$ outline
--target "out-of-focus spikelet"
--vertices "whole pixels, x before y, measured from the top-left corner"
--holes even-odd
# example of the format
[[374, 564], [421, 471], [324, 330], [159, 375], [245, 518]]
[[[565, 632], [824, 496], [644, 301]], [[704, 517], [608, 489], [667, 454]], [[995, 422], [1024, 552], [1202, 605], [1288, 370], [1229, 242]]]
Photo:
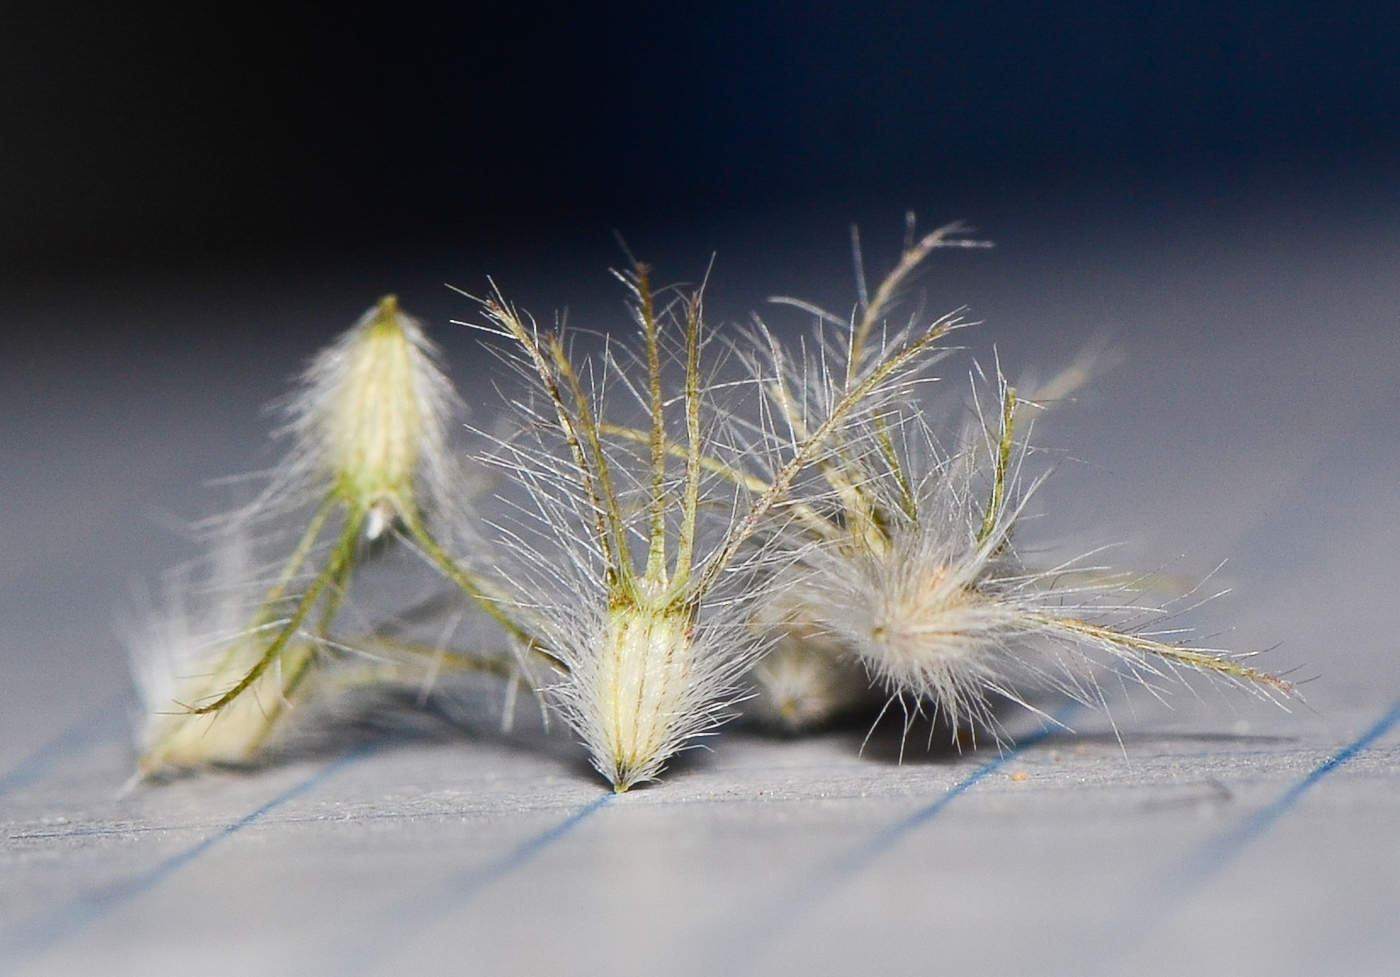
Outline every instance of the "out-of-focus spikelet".
[[[988, 696], [998, 696], [1031, 706], [1024, 696], [1029, 688], [1049, 686], [1088, 703], [1102, 702], [1095, 675], [1105, 667], [1150, 684], [1167, 675], [1201, 673], [1268, 694], [1292, 694], [1292, 684], [1242, 663], [1244, 656], [1179, 644], [1150, 630], [1167, 617], [1167, 609], [1133, 604], [1121, 579], [1077, 561], [1039, 570], [1020, 559], [1013, 541], [1014, 527], [1038, 481], [1022, 482], [1027, 445], [1018, 435], [1029, 407], [997, 373], [995, 419], [982, 416], [953, 450], [944, 448], [920, 400], [887, 401], [877, 413], [849, 418], [831, 436], [832, 453], [799, 500], [815, 518], [792, 522], [789, 535], [799, 559], [785, 590], [800, 619], [783, 623], [784, 633], [804, 629], [821, 639], [787, 651], [789, 659], [813, 658], [806, 671], [819, 675], [816, 665], [853, 657], [910, 717], [926, 710], [947, 718], [955, 735], [960, 724], [996, 728]], [[818, 319], [815, 349], [796, 356], [777, 355], [758, 369], [784, 378], [767, 387], [774, 414], [794, 424], [819, 424], [888, 334], [883, 324], [901, 280], [954, 229], [945, 227], [915, 243], [911, 233], [901, 260], [870, 301], [863, 299], [850, 323], [796, 299], [780, 300], [813, 313]], [[1065, 396], [1086, 379], [1095, 363], [1088, 355], [1041, 388], [1054, 397]], [[794, 670], [790, 661], [784, 671], [754, 671], [762, 701], [775, 698], [767, 683]], [[864, 684], [853, 678], [853, 695]]]
[[[147, 711], [140, 765], [145, 774], [251, 759], [268, 739], [314, 670], [345, 645], [332, 639], [336, 619], [361, 563], [372, 555], [371, 545], [390, 528], [397, 530], [491, 613], [509, 623], [478, 577], [454, 560], [429, 529], [426, 516], [439, 515], [449, 525], [459, 525], [464, 514], [462, 476], [449, 451], [448, 426], [460, 405], [419, 325], [389, 295], [311, 361], [286, 408], [289, 421], [279, 433], [291, 443], [255, 502], [211, 523], [208, 538], [219, 579], [198, 596], [204, 606], [192, 615], [179, 599], [154, 617], [144, 640], [133, 643], [134, 670], [141, 677]], [[281, 548], [286, 526], [300, 521], [293, 544], [259, 563], [247, 554]]]

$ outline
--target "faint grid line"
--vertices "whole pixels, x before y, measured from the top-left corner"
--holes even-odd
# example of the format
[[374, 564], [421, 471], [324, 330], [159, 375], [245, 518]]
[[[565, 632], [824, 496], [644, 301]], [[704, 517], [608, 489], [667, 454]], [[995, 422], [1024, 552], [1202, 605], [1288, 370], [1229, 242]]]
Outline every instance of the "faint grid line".
[[1268, 830], [1326, 777], [1347, 763], [1400, 723], [1400, 699], [1370, 727], [1336, 753], [1315, 767], [1302, 779], [1265, 807], [1243, 818], [1232, 828], [1205, 843], [1183, 862], [1169, 877], [1165, 890], [1173, 894], [1178, 905], [1222, 871], [1241, 855], [1245, 849]]
[[1125, 917], [1113, 929], [1119, 936], [1117, 951], [1104, 961], [1105, 967], [1111, 967], [1176, 914], [1188, 901], [1235, 861], [1257, 840], [1299, 803], [1301, 799], [1328, 776], [1349, 762], [1400, 723], [1400, 699], [1394, 704], [1362, 734], [1312, 769], [1273, 801], [1255, 812], [1245, 815], [1232, 827], [1209, 839], [1190, 853], [1158, 883], [1129, 902]]
[[752, 968], [763, 951], [801, 918], [814, 910], [841, 886], [866, 869], [876, 859], [914, 831], [934, 818], [955, 799], [1011, 761], [1019, 754], [1058, 733], [1081, 707], [1075, 703], [1054, 718], [1055, 726], [1048, 726], [1019, 740], [1014, 746], [978, 767], [932, 801], [906, 817], [882, 829], [861, 844], [816, 870], [771, 912], [757, 914], [758, 922], [740, 926], [738, 938], [723, 937], [716, 941], [730, 951], [726, 959], [712, 969], [717, 973], [742, 972]]
[[83, 754], [105, 740], [112, 727], [117, 708], [123, 697], [115, 696], [105, 701], [90, 713], [40, 747], [0, 777], [0, 797], [28, 786], [44, 777], [62, 762]]
[[419, 934], [493, 885], [527, 864], [611, 801], [617, 795], [609, 792], [598, 797], [559, 823], [528, 839], [503, 855], [483, 865], [460, 874], [415, 899], [406, 901], [383, 914], [375, 914], [378, 925], [367, 927], [328, 964], [324, 972], [332, 977], [349, 977], [371, 973]]
[[349, 753], [326, 765], [306, 779], [282, 792], [253, 811], [187, 848], [169, 857], [151, 869], [95, 892], [82, 896], [48, 916], [19, 927], [9, 926], [6, 938], [0, 941], [0, 974], [12, 973], [25, 964], [79, 935], [83, 930], [152, 889], [181, 868], [205, 854], [219, 843], [248, 826], [270, 811], [302, 795], [371, 751], [367, 748]]

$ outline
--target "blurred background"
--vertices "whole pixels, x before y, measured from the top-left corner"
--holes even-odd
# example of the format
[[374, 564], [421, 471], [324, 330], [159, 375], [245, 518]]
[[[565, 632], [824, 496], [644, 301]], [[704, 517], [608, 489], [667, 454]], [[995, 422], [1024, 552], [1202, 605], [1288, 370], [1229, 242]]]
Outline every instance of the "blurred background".
[[54, 275], [283, 264], [292, 256], [377, 256], [430, 247], [472, 256], [552, 242], [559, 252], [623, 227], [629, 235], [720, 237], [727, 231], [796, 221], [816, 229], [914, 207], [938, 220], [955, 213], [985, 223], [1108, 218], [1135, 207], [1217, 223], [1307, 189], [1335, 203], [1389, 177], [1397, 145], [1400, 18], [1387, 4], [1226, 3], [1110, 4], [1086, 8], [996, 0], [977, 4], [874, 3], [540, 4], [177, 4], [6, 3], [3, 15], [3, 253], [11, 270]]
[[715, 255], [709, 306], [716, 321], [742, 319], [774, 292], [803, 295], [841, 310], [853, 300], [847, 226], [861, 223], [872, 278], [895, 261], [906, 208], [931, 225], [966, 218], [996, 250], [937, 254], [921, 281], [930, 303], [985, 320], [966, 340], [985, 363], [997, 351], [1011, 376], [1059, 367], [1097, 336], [1108, 335], [1127, 359], [1044, 425], [1041, 439], [1062, 465], [1042, 499], [1046, 539], [1119, 544], [1119, 562], [1201, 576], [1229, 557], [1221, 585], [1247, 584], [1243, 596], [1210, 605], [1201, 627], [1227, 629], [1232, 647], [1281, 647], [1276, 666], [1329, 677], [1322, 701], [1350, 702], [1377, 683], [1370, 660], [1396, 685], [1391, 653], [1375, 646], [1395, 571], [1397, 220], [1400, 216], [1400, 14], [1391, 4], [1143, 3], [1074, 8], [1044, 3], [362, 4], [309, 5], [14, 2], [0, 6], [0, 334], [3, 344], [0, 597], [6, 622], [0, 734], [13, 751], [65, 721], [73, 703], [126, 684], [111, 621], [135, 584], [193, 552], [178, 527], [228, 501], [205, 482], [268, 463], [266, 404], [313, 351], [386, 291], [429, 321], [470, 401], [491, 402], [484, 356], [453, 318], [470, 310], [443, 282], [480, 291], [489, 273], [525, 308], [596, 329], [621, 328], [619, 292], [605, 270], [621, 261], [615, 230], [667, 280], [697, 280]]
[[[708, 306], [716, 325], [759, 310], [780, 328], [806, 328], [801, 316], [764, 306], [772, 293], [801, 295], [843, 312], [854, 301], [848, 226], [859, 223], [872, 280], [895, 262], [907, 209], [927, 228], [964, 218], [996, 249], [935, 254], [919, 281], [929, 307], [983, 320], [962, 336], [982, 364], [997, 356], [1013, 380], [1056, 370], [1103, 336], [1123, 362], [1036, 425], [1052, 477], [1026, 533], [1064, 553], [1113, 544], [1112, 563], [1200, 580], [1234, 591], [1185, 619], [1210, 644], [1268, 651], [1263, 664], [1306, 683], [1307, 704], [1289, 714], [1239, 695], [1117, 705], [1113, 714], [1127, 729], [1184, 729], [1231, 749], [1334, 750], [1400, 696], [1395, 583], [1400, 577], [1400, 6], [1382, 3], [1196, 2], [1096, 4], [931, 2], [199, 4], [5, 0], [0, 12], [0, 762], [9, 768], [104, 701], [117, 713], [132, 696], [115, 620], [164, 569], [197, 553], [184, 527], [231, 501], [210, 480], [270, 464], [268, 404], [314, 351], [387, 291], [428, 322], [478, 420], [490, 422], [492, 362], [461, 325], [471, 306], [443, 283], [480, 292], [488, 276], [546, 323], [558, 312], [584, 328], [623, 330], [621, 293], [606, 271], [623, 261], [614, 230], [667, 281], [700, 279], [714, 255]], [[1374, 853], [1393, 850], [1393, 760], [1355, 789], [1327, 844], [1316, 843], [1316, 819], [1174, 945], [1173, 954], [1234, 948], [1240, 971], [1329, 971], [1338, 947], [1392, 961], [1396, 875]], [[1013, 849], [994, 903], [958, 902], [976, 865], [940, 889], [951, 924], [939, 945], [975, 963], [993, 943], [1037, 961], [1036, 940], [970, 937], [965, 914], [991, 921], [1014, 894], [1047, 920], [1142, 870], [1141, 852], [1175, 852], [1208, 822], [1172, 816], [1101, 826], [1065, 800], [1062, 823], [1088, 825], [1077, 875], [1055, 862], [1051, 822], [1015, 816], [1028, 845]], [[924, 959], [902, 944], [929, 916], [888, 915], [890, 973]], [[178, 796], [230, 817], [194, 783], [141, 801], [162, 818]], [[671, 878], [619, 840], [620, 872]], [[1279, 879], [1300, 849], [1317, 853], [1308, 884]], [[723, 833], [706, 850], [730, 850], [741, 875], [751, 848]], [[207, 884], [232, 902], [251, 901], [219, 870]], [[901, 893], [912, 876], [897, 865], [871, 883]], [[1268, 915], [1249, 936], [1233, 924], [1240, 905]], [[1097, 876], [1092, 858], [1110, 848], [1124, 858]], [[981, 843], [996, 851], [1011, 831], [999, 821]], [[1279, 956], [1317, 929], [1310, 956]], [[1154, 958], [1165, 973], [1191, 970], [1170, 954]], [[93, 958], [130, 943], [114, 929]], [[420, 853], [434, 865], [445, 848], [434, 835]], [[944, 375], [965, 385], [969, 361], [961, 358]], [[1246, 796], [1263, 801], [1291, 768]], [[1327, 928], [1324, 909], [1352, 920]], [[392, 756], [374, 774], [393, 782]], [[653, 844], [671, 851], [665, 823]]]

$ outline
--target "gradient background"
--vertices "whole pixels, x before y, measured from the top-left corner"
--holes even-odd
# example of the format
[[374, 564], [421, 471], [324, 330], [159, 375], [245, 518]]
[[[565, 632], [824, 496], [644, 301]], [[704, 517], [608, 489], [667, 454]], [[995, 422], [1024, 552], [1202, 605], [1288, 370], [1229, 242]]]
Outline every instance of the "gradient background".
[[1127, 359], [1041, 427], [1038, 439], [1060, 458], [1033, 531], [1071, 548], [1118, 542], [1118, 563], [1202, 575], [1228, 557], [1219, 580], [1237, 592], [1202, 609], [1192, 622], [1231, 648], [1274, 648], [1267, 663], [1306, 679], [1310, 711], [1286, 717], [1247, 703], [1183, 713], [1204, 729], [1250, 722], [1336, 743], [1400, 695], [1394, 583], [1400, 574], [1400, 330], [1400, 9], [1391, 4], [1179, 3], [1079, 6], [1039, 3], [841, 3], [529, 5], [207, 5], [8, 2], [0, 8], [0, 458], [0, 760], [14, 762], [128, 681], [112, 620], [134, 585], [194, 552], [176, 527], [227, 501], [205, 481], [267, 463], [265, 404], [306, 357], [388, 290], [431, 324], [469, 401], [489, 403], [488, 360], [452, 318], [470, 310], [443, 282], [480, 290], [488, 273], [524, 307], [598, 329], [622, 328], [619, 294], [604, 270], [619, 261], [614, 228], [667, 279], [697, 279], [715, 252], [710, 303], [716, 321], [742, 318], [773, 292], [803, 295], [840, 309], [852, 300], [847, 224], [861, 223], [872, 277], [893, 263], [907, 208], [927, 227], [965, 217], [996, 250], [936, 255], [922, 280], [933, 306], [966, 306], [987, 323], [965, 337], [985, 362], [995, 346], [1012, 377], [1055, 368], [1106, 331]]

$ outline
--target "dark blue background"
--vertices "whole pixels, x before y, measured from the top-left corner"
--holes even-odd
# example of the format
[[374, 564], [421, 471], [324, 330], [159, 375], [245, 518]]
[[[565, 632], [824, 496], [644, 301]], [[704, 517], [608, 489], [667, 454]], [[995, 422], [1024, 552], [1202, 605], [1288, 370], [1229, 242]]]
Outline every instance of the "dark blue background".
[[8, 2], [0, 12], [0, 258], [9, 272], [221, 262], [297, 251], [377, 252], [405, 245], [509, 247], [550, 233], [602, 238], [611, 227], [662, 232], [816, 214], [834, 222], [916, 206], [924, 213], [995, 220], [1068, 206], [1176, 208], [1227, 203], [1243, 195], [1329, 192], [1386, 177], [1400, 130], [1400, 7], [1386, 3], [1192, 2], [1077, 5], [1006, 0], [978, 3], [436, 4], [330, 5]]

